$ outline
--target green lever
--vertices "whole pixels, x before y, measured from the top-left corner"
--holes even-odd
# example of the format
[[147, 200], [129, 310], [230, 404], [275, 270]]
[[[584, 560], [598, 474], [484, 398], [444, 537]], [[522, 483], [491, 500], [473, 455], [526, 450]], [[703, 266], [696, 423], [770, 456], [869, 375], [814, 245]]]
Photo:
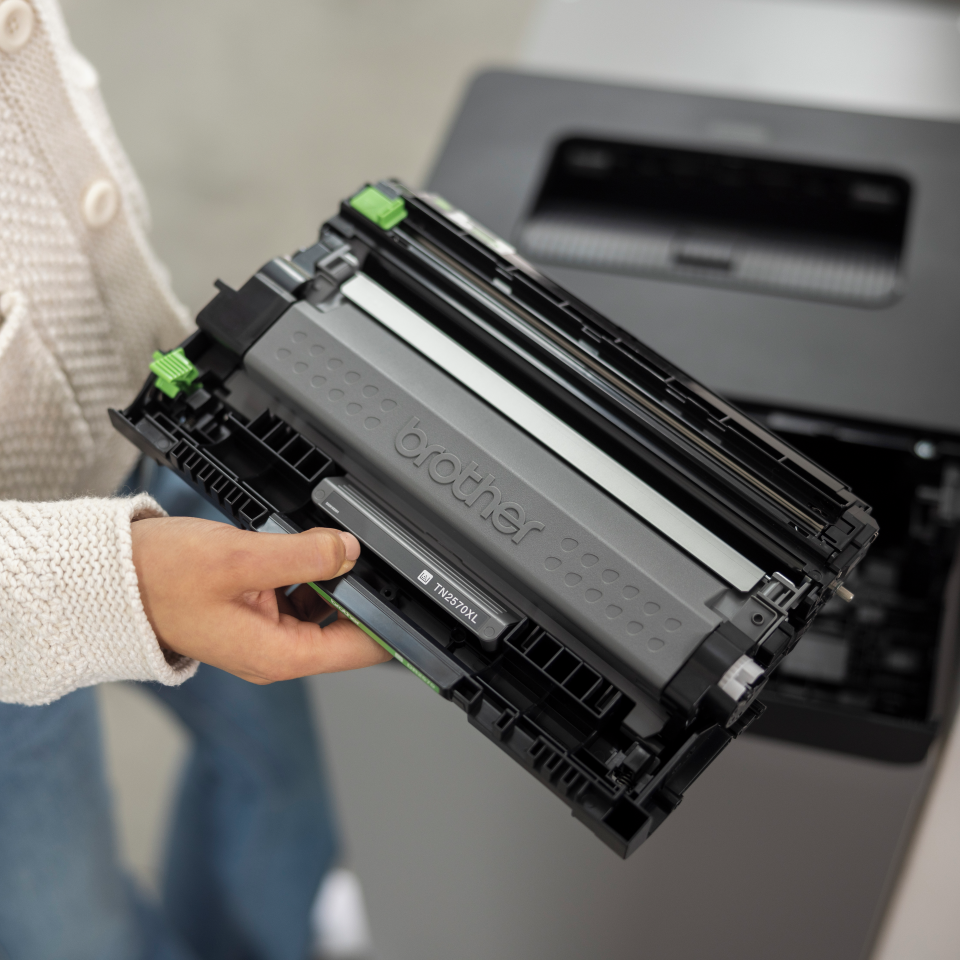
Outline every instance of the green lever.
[[166, 354], [159, 351], [154, 352], [152, 361], [148, 367], [157, 377], [154, 386], [173, 400], [183, 391], [191, 392], [200, 387], [201, 383], [195, 383], [200, 373], [195, 365], [186, 357], [183, 348], [177, 348]]
[[385, 230], [390, 229], [407, 217], [404, 199], [400, 198], [390, 199], [373, 186], [368, 186], [350, 200], [350, 206]]

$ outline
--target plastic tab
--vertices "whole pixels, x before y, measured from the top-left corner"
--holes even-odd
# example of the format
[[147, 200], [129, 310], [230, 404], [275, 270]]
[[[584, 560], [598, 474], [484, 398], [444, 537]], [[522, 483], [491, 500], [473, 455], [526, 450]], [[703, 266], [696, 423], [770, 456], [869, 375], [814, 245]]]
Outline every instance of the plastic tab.
[[159, 351], [154, 352], [149, 368], [157, 377], [154, 386], [170, 398], [175, 399], [181, 391], [200, 386], [196, 381], [199, 373], [195, 365], [186, 357], [183, 348], [178, 348], [166, 354]]
[[313, 491], [313, 501], [330, 513], [365, 545], [386, 561], [417, 589], [450, 613], [468, 630], [487, 644], [496, 641], [506, 629], [522, 618], [490, 596], [488, 592], [458, 573], [434, 551], [397, 523], [345, 478], [325, 478]]
[[407, 213], [404, 201], [401, 197], [390, 199], [374, 186], [368, 186], [350, 200], [350, 206], [385, 230], [389, 230], [407, 217]]

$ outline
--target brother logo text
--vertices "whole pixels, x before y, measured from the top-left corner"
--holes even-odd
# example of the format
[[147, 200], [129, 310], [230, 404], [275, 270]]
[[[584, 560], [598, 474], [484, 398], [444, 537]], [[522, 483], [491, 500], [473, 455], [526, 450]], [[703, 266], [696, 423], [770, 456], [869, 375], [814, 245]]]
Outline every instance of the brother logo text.
[[452, 494], [469, 508], [478, 504], [486, 494], [490, 499], [480, 507], [480, 517], [491, 519], [493, 525], [499, 532], [512, 535], [511, 540], [517, 544], [532, 530], [544, 530], [544, 524], [535, 520], [526, 520], [525, 509], [513, 501], [503, 501], [501, 491], [494, 485], [495, 477], [490, 474], [483, 475], [477, 471], [478, 462], [472, 461], [464, 467], [458, 457], [446, 451], [445, 446], [430, 443], [424, 431], [418, 428], [419, 418], [413, 417], [396, 435], [395, 448], [400, 455], [413, 460], [418, 468], [429, 462], [427, 468], [430, 477], [437, 483], [450, 486]]

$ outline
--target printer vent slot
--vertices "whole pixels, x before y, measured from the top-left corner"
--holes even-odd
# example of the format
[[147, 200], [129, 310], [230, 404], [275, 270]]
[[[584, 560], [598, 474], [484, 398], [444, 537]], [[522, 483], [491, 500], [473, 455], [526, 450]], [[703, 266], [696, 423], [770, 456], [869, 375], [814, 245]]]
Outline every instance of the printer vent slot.
[[622, 701], [624, 695], [611, 684], [603, 680], [598, 673], [586, 664], [577, 656], [540, 628], [526, 634], [512, 634], [505, 639], [505, 643], [519, 654], [525, 662], [567, 695], [579, 702], [596, 717], [605, 716]]
[[577, 669], [564, 681], [563, 686], [575, 697], [582, 700], [588, 696], [601, 682], [601, 676], [585, 664], [581, 663]]
[[580, 665], [580, 660], [567, 650], [564, 650], [552, 660], [546, 670], [547, 674], [553, 679], [562, 684], [567, 680]]
[[255, 527], [266, 521], [269, 511], [265, 504], [258, 501], [222, 468], [198, 450], [186, 440], [180, 440], [169, 455], [172, 463], [192, 485], [247, 526]]
[[237, 427], [248, 431], [276, 454], [305, 480], [311, 483], [317, 483], [332, 464], [330, 460], [284, 421], [268, 410], [264, 410], [246, 429], [237, 423]]

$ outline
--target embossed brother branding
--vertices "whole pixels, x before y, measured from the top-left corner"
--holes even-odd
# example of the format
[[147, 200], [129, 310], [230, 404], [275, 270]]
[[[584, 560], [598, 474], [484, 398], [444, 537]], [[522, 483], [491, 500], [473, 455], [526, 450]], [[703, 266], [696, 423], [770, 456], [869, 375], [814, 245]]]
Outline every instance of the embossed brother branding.
[[[493, 525], [499, 532], [512, 535], [511, 540], [517, 544], [532, 530], [544, 530], [544, 524], [535, 520], [527, 520], [524, 508], [516, 502], [503, 501], [500, 489], [494, 485], [495, 477], [490, 474], [482, 475], [478, 470], [479, 465], [475, 460], [464, 466], [458, 457], [448, 452], [443, 445], [430, 443], [424, 431], [418, 428], [419, 418], [413, 417], [396, 435], [395, 448], [400, 455], [413, 460], [417, 468], [427, 464], [427, 472], [436, 483], [450, 486], [452, 494], [469, 508], [475, 507], [488, 494], [489, 498], [480, 509], [480, 517], [491, 519]], [[416, 446], [407, 445], [415, 440]]]

